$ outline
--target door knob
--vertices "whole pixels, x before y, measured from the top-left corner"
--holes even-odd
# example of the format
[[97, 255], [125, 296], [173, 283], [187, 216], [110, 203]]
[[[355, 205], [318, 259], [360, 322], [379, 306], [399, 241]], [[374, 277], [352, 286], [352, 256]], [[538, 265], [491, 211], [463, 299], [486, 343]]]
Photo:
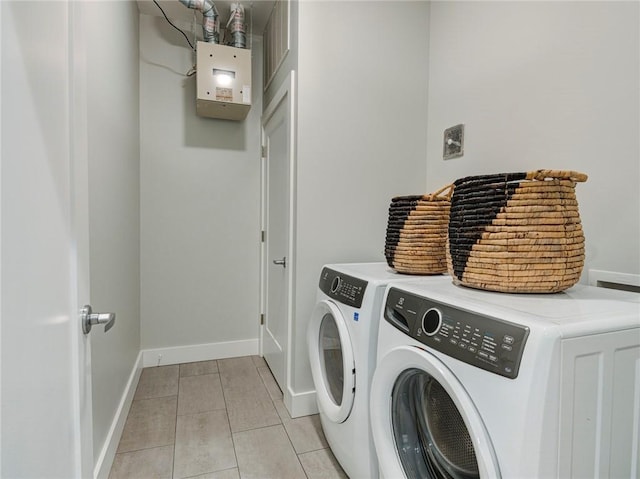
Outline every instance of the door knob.
[[84, 335], [89, 333], [94, 325], [103, 324], [105, 325], [104, 332], [106, 332], [113, 327], [116, 319], [116, 313], [93, 313], [90, 305], [85, 305], [81, 312], [81, 322]]
[[277, 260], [273, 260], [273, 264], [278, 265], [280, 265], [286, 268], [286, 257], [281, 258], [283, 259]]

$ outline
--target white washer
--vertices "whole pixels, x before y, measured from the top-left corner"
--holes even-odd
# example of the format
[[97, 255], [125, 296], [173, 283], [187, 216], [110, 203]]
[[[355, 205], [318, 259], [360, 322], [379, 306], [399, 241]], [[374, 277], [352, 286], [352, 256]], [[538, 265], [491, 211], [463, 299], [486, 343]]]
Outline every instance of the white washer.
[[505, 478], [640, 477], [640, 294], [579, 285], [561, 293], [546, 295], [500, 294], [456, 286], [445, 280], [387, 288], [379, 331], [378, 360], [371, 388], [371, 412], [372, 432], [380, 467], [381, 478]]
[[381, 313], [382, 300], [387, 284], [397, 281], [412, 281], [411, 277], [395, 273], [384, 263], [329, 264], [322, 268], [316, 305], [308, 327], [308, 338], [309, 356], [321, 421], [326, 438], [336, 458], [351, 479], [376, 477], [378, 473], [374, 448], [370, 432], [369, 409], [370, 384], [376, 361], [377, 336]]

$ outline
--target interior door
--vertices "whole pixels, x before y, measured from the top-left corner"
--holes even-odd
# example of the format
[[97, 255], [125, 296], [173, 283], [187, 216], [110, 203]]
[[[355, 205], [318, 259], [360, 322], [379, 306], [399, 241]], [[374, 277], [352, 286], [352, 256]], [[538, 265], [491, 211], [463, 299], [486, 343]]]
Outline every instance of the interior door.
[[264, 172], [264, 220], [265, 242], [263, 252], [263, 273], [264, 325], [261, 348], [265, 359], [281, 389], [286, 392], [286, 378], [291, 309], [290, 304], [290, 287], [292, 279], [291, 236], [291, 214], [292, 122], [292, 107], [290, 81], [286, 81], [265, 111], [263, 118]]
[[[82, 57], [83, 34], [79, 2], [38, 2], [2, 1], [0, 5], [2, 40], [1, 120], [2, 165], [1, 188], [1, 251], [2, 273], [1, 290], [2, 321], [1, 368], [1, 477], [93, 477], [89, 340], [82, 332], [78, 314], [88, 296], [88, 222], [86, 168], [86, 140], [83, 113], [86, 101]], [[39, 23], [34, 34], [35, 17], [47, 19]]]

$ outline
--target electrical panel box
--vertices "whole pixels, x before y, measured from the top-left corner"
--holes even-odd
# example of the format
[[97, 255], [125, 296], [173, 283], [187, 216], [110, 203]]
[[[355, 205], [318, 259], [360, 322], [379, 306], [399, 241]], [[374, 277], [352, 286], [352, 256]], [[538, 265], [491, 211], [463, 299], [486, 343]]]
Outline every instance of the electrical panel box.
[[242, 120], [246, 118], [251, 106], [251, 50], [204, 42], [197, 42], [197, 94], [196, 111], [199, 116], [232, 120]]

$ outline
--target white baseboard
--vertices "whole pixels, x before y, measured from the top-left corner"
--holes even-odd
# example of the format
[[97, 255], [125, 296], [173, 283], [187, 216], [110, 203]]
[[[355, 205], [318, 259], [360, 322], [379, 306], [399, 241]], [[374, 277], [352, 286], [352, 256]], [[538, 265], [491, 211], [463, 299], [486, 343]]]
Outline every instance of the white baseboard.
[[124, 391], [113, 421], [109, 431], [104, 445], [97, 459], [94, 470], [94, 478], [99, 479], [107, 479], [111, 469], [128, 414], [139, 380], [142, 370], [142, 352], [140, 352], [135, 363]]
[[286, 406], [292, 418], [311, 415], [319, 413], [316, 399], [316, 391], [314, 390], [301, 393], [294, 393], [291, 389], [287, 388], [283, 398]]
[[259, 343], [258, 339], [234, 341], [219, 343], [213, 343], [165, 348], [149, 349], [141, 351], [143, 358], [143, 367], [150, 367], [202, 361], [244, 356], [257, 355], [259, 350]]

